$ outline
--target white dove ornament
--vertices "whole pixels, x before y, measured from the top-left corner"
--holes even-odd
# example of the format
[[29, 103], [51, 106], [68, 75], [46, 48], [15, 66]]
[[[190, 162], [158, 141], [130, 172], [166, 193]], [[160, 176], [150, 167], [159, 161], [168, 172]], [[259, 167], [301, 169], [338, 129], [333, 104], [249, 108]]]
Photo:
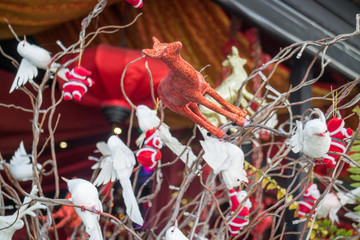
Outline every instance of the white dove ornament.
[[135, 197], [130, 179], [136, 161], [134, 153], [121, 141], [119, 137], [113, 135], [108, 139], [107, 143], [103, 142], [98, 143], [97, 147], [102, 154], [104, 159], [92, 167], [93, 169], [100, 167], [101, 170], [98, 176], [94, 182], [94, 185], [97, 186], [119, 179], [121, 185], [123, 190], [123, 197], [126, 207], [126, 212], [131, 220], [139, 225], [143, 225], [144, 222]]
[[[176, 138], [171, 135], [169, 128], [164, 122], [159, 128], [160, 136], [161, 141], [176, 155], [181, 157], [179, 158], [190, 168], [197, 157], [195, 155], [189, 147], [185, 146], [179, 142]], [[139, 126], [143, 133], [137, 140], [137, 145], [140, 146], [143, 141], [145, 137], [145, 132], [159, 126], [161, 120], [157, 116], [156, 111], [151, 109], [144, 105], [138, 105], [136, 109], [136, 115], [138, 119]]]
[[[10, 164], [6, 163], [5, 163], [16, 180], [20, 181], [27, 181], [32, 180], [33, 176], [33, 165], [24, 147], [23, 141], [21, 141], [19, 148], [16, 150], [11, 160], [10, 159]], [[41, 170], [42, 166], [41, 164], [37, 163], [37, 170]], [[0, 170], [4, 170], [1, 164], [0, 166]]]
[[[31, 201], [31, 197], [26, 196], [23, 201], [24, 205], [21, 206], [18, 211], [17, 211], [11, 215], [5, 216], [0, 216], [0, 231], [1, 239], [4, 240], [11, 240], [13, 236], [13, 235], [16, 231], [21, 229], [24, 225], [22, 218], [28, 215], [34, 217], [38, 216], [32, 211], [40, 209], [46, 209], [46, 206], [38, 202], [31, 206], [30, 207], [28, 203]], [[35, 184], [29, 194], [33, 196], [37, 194], [38, 190]]]
[[22, 58], [21, 62], [16, 75], [13, 83], [9, 92], [10, 94], [16, 89], [24, 85], [29, 81], [33, 80], [38, 74], [37, 68], [43, 69], [47, 69], [49, 64], [51, 63], [51, 57], [48, 51], [35, 45], [29, 43], [24, 40], [19, 43], [17, 47], [17, 51]]
[[228, 189], [236, 188], [243, 182], [248, 183], [247, 174], [244, 168], [244, 154], [242, 150], [237, 146], [229, 142], [226, 142], [219, 139], [207, 136], [207, 131], [203, 128], [199, 127], [200, 131], [204, 137], [204, 141], [200, 141], [200, 143], [205, 152], [203, 158], [207, 163], [213, 170], [215, 174], [221, 173], [224, 181]]
[[326, 120], [324, 115], [318, 108], [313, 111], [318, 114], [320, 118], [313, 119], [306, 122], [304, 128], [300, 121], [296, 121], [296, 131], [294, 135], [290, 138], [290, 144], [294, 153], [302, 152], [304, 154], [309, 157], [316, 158], [320, 158], [324, 156], [328, 151], [330, 147], [331, 142], [331, 138], [327, 129]]
[[91, 182], [81, 179], [76, 179], [68, 180], [64, 179], [67, 183], [69, 191], [71, 195], [72, 204], [81, 206], [88, 209], [92, 210], [93, 212], [78, 208], [75, 208], [75, 210], [85, 226], [86, 230], [90, 237], [90, 240], [103, 240], [102, 233], [99, 223], [100, 216], [97, 212], [99, 213], [103, 211], [102, 205], [96, 188]]
[[188, 240], [188, 238], [175, 226], [173, 226], [169, 228], [166, 232], [165, 239], [168, 240]]

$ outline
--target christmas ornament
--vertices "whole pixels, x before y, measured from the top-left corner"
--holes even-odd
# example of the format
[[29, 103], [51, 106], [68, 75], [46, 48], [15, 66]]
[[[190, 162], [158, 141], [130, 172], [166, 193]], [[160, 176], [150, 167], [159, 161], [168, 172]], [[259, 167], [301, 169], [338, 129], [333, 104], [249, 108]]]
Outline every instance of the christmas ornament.
[[143, 5], [143, 0], [126, 0], [127, 2], [131, 4], [134, 8], [141, 8]]
[[[312, 209], [316, 201], [320, 196], [320, 193], [318, 189], [317, 184], [310, 183], [307, 187], [303, 196], [303, 198], [299, 203], [298, 217], [300, 218], [307, 217], [310, 212]], [[315, 210], [313, 214], [315, 214]]]
[[118, 178], [123, 190], [122, 192], [124, 201], [126, 206], [126, 212], [131, 220], [139, 225], [143, 225], [143, 220], [133, 191], [131, 182], [130, 177], [133, 171], [134, 166], [136, 162], [135, 157], [132, 151], [122, 142], [118, 136], [113, 135], [108, 139], [107, 143], [103, 142], [100, 142], [96, 145], [99, 151], [102, 153], [103, 157], [101, 161], [93, 166], [92, 165], [92, 169], [101, 168], [101, 170], [94, 183], [95, 186], [108, 183], [110, 181], [114, 181]]
[[317, 211], [317, 217], [320, 218], [326, 218], [328, 215], [332, 223], [333, 224], [335, 223], [333, 222], [339, 223], [339, 219], [337, 215], [337, 213], [340, 209], [342, 206], [342, 205], [338, 197], [335, 193], [328, 193], [324, 198], [321, 203], [319, 203]]
[[38, 74], [37, 68], [43, 69], [47, 69], [49, 64], [51, 63], [51, 59], [50, 55], [48, 51], [35, 45], [29, 43], [24, 40], [19, 43], [17, 47], [17, 51], [22, 58], [21, 62], [16, 75], [13, 83], [9, 92], [10, 94], [16, 89], [24, 85], [29, 81], [32, 81]]
[[[338, 119], [337, 117], [333, 117], [327, 124], [327, 129], [328, 129], [331, 140], [329, 151], [331, 152], [335, 152], [344, 153], [346, 149], [345, 148], [346, 144], [344, 140], [344, 139], [349, 138], [350, 138], [353, 133], [353, 130], [349, 128], [344, 128], [345, 123], [343, 119]], [[328, 168], [334, 168], [336, 161], [341, 157], [338, 155], [333, 154], [327, 153], [329, 154], [326, 154], [323, 160], [323, 164], [324, 162]]]
[[66, 71], [65, 75], [68, 80], [67, 82], [63, 84], [64, 94], [64, 100], [69, 100], [73, 99], [76, 101], [81, 101], [82, 96], [88, 91], [88, 87], [91, 87], [95, 82], [90, 78], [91, 72], [81, 66], [76, 66], [75, 68], [70, 71]]
[[227, 188], [230, 189], [237, 187], [243, 182], [248, 182], [246, 170], [245, 172], [244, 167], [244, 154], [242, 150], [237, 146], [231, 143], [212, 137], [207, 136], [207, 131], [203, 128], [199, 127], [199, 129], [202, 134], [204, 138], [204, 141], [200, 141], [200, 143], [205, 152], [203, 158], [213, 170], [215, 174], [221, 173]]
[[148, 168], [153, 169], [161, 158], [161, 153], [158, 149], [162, 148], [163, 144], [160, 138], [159, 132], [160, 131], [155, 128], [152, 129], [145, 132], [146, 135], [144, 143], [144, 145], [136, 154], [137, 159], [140, 164]]
[[[246, 59], [244, 59], [239, 56], [238, 50], [234, 45], [232, 48], [232, 54], [227, 56], [227, 59], [221, 64], [225, 67], [232, 67], [232, 74], [222, 81], [220, 85], [214, 89], [216, 92], [229, 103], [234, 104], [238, 96], [238, 92], [243, 82], [248, 76], [243, 66], [246, 64]], [[222, 115], [217, 113], [202, 105], [198, 106], [200, 111], [213, 125], [218, 126], [227, 123], [227, 119]], [[248, 92], [245, 87], [242, 90], [242, 96], [240, 100], [240, 105], [243, 107], [247, 106], [247, 101], [245, 98], [251, 99], [255, 96]], [[207, 95], [205, 95], [205, 98], [211, 101], [215, 104], [220, 107], [220, 104], [215, 101]]]
[[[181, 42], [166, 43], [162, 43], [153, 36], [153, 49], [143, 49], [142, 52], [146, 55], [153, 58], [158, 58], [168, 65], [170, 69], [167, 77], [161, 80], [158, 90], [159, 96], [164, 105], [173, 111], [188, 116], [194, 123], [203, 127], [216, 136], [220, 138], [224, 136], [225, 132], [211, 124], [201, 113], [197, 104], [201, 104], [225, 116], [236, 123], [237, 125], [242, 126], [245, 122], [246, 111], [244, 111], [228, 103], [207, 83], [202, 75], [180, 56], [180, 51], [182, 47]], [[218, 102], [226, 108], [224, 109], [211, 102], [204, 97], [205, 92], [212, 97]]]
[[[103, 210], [101, 201], [99, 199], [98, 192], [95, 186], [91, 182], [81, 179], [76, 179], [68, 180], [63, 178], [67, 183], [69, 192], [71, 193], [71, 199], [73, 204], [76, 205], [81, 206], [81, 208], [75, 208], [76, 212], [81, 219], [86, 228], [86, 232], [90, 235], [90, 239], [95, 240], [103, 240], [102, 233], [99, 223], [100, 214]], [[87, 210], [83, 209], [86, 208]]]
[[318, 109], [316, 109], [312, 112], [318, 114], [319, 118], [313, 119], [306, 122], [304, 128], [300, 121], [296, 121], [296, 131], [294, 135], [290, 138], [290, 144], [294, 153], [303, 152], [307, 157], [318, 158], [323, 157], [328, 151], [330, 147], [331, 139], [329, 133], [327, 129], [325, 117], [323, 113]]
[[0, 229], [1, 239], [6, 240], [11, 240], [13, 236], [13, 235], [16, 231], [21, 229], [24, 225], [24, 223], [21, 219], [27, 215], [34, 217], [38, 216], [33, 212], [36, 210], [42, 209], [46, 209], [46, 206], [38, 202], [31, 206], [28, 204], [32, 201], [31, 196], [35, 196], [37, 194], [38, 190], [35, 184], [30, 192], [30, 196], [26, 196], [23, 201], [23, 205], [14, 213], [12, 215], [4, 216], [0, 216]]
[[[19, 148], [16, 150], [11, 160], [10, 159], [10, 164], [4, 162], [9, 169], [11, 173], [14, 177], [16, 179], [19, 181], [29, 181], [33, 179], [33, 165], [24, 147], [23, 141], [21, 141]], [[37, 169], [35, 170], [40, 170], [42, 169], [42, 165], [38, 163], [37, 164]], [[4, 170], [3, 166], [0, 163], [0, 170]]]
[[[247, 199], [243, 205], [242, 207], [241, 205], [240, 212], [228, 223], [229, 225], [229, 230], [232, 236], [235, 236], [240, 233], [241, 229], [245, 226], [249, 224], [249, 211], [252, 206], [252, 205], [249, 199]], [[231, 189], [230, 188], [229, 193], [231, 204], [231, 215], [233, 215], [236, 210], [240, 210], [236, 208], [238, 208], [240, 203], [247, 197], [247, 192], [243, 190], [239, 191], [233, 190], [235, 189]], [[230, 216], [229, 216], [227, 220], [229, 220]]]
[[137, 116], [140, 129], [145, 133], [145, 138], [143, 142], [143, 146], [136, 154], [137, 159], [140, 164], [147, 168], [153, 169], [161, 158], [161, 153], [158, 149], [162, 148], [163, 144], [160, 138], [160, 133], [158, 129], [160, 122], [156, 115], [156, 111], [150, 109], [143, 105], [141, 105], [136, 108], [136, 116]]
[[179, 142], [176, 138], [171, 135], [169, 128], [166, 124], [162, 123], [160, 126], [160, 120], [157, 116], [156, 111], [151, 109], [144, 105], [139, 105], [136, 109], [136, 115], [138, 119], [139, 126], [143, 133], [136, 141], [138, 146], [144, 141], [145, 135], [144, 133], [151, 129], [159, 127], [159, 134], [160, 138], [164, 145], [166, 145], [175, 155], [179, 156], [182, 161], [190, 168], [195, 160], [197, 158], [189, 147], [185, 146]]
[[166, 232], [165, 239], [166, 240], [188, 240], [188, 238], [178, 229], [177, 222], [175, 222], [175, 226], [170, 227]]

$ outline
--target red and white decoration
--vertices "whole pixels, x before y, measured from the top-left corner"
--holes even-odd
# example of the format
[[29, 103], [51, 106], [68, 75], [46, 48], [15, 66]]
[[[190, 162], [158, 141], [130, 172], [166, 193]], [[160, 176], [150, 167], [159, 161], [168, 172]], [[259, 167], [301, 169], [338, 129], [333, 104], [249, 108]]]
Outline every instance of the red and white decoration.
[[[346, 144], [344, 140], [344, 139], [349, 138], [350, 138], [353, 133], [353, 130], [349, 128], [344, 128], [345, 123], [343, 119], [340, 119], [336, 117], [334, 117], [327, 123], [327, 127], [331, 138], [331, 143], [329, 151], [331, 152], [335, 152], [344, 153], [346, 149]], [[327, 153], [323, 160], [323, 163], [327, 165], [325, 166], [329, 168], [334, 168], [336, 161], [341, 157], [338, 155]]]
[[66, 71], [65, 75], [68, 80], [69, 81], [63, 84], [64, 94], [64, 100], [70, 100], [72, 99], [76, 101], [80, 101], [84, 94], [88, 91], [88, 87], [91, 87], [95, 82], [89, 77], [92, 73], [83, 67], [81, 66], [76, 66], [75, 68], [70, 71]]
[[[249, 224], [249, 210], [252, 206], [252, 205], [249, 199], [247, 199], [244, 204], [245, 205], [241, 207], [240, 211], [229, 224], [229, 230], [232, 236], [235, 236], [240, 233], [241, 229], [245, 226]], [[247, 192], [243, 190], [239, 191], [237, 191], [233, 189], [232, 189], [228, 191], [230, 192], [229, 193], [231, 204], [231, 215], [236, 211], [241, 201], [242, 202], [247, 196]]]
[[161, 158], [161, 153], [159, 149], [161, 149], [163, 145], [163, 144], [160, 138], [160, 134], [158, 129], [154, 128], [153, 129], [146, 131], [144, 145], [136, 154], [138, 162], [145, 167], [152, 169], [156, 167], [157, 163]]
[[143, 5], [143, 0], [125, 0], [135, 8], [141, 8]]
[[[307, 217], [308, 213], [309, 214], [318, 198], [320, 197], [320, 193], [318, 189], [317, 184], [310, 183], [304, 193], [303, 198], [299, 203], [298, 217], [300, 218]], [[314, 213], [312, 214], [315, 214], [315, 210]]]

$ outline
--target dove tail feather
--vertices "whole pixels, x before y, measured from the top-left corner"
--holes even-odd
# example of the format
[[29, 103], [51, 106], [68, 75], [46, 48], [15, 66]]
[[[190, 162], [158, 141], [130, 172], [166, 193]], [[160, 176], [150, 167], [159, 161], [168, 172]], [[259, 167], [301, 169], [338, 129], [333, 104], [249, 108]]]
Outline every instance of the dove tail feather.
[[123, 197], [126, 207], [126, 212], [131, 220], [137, 224], [139, 225], [143, 225], [144, 221], [140, 212], [139, 207], [134, 194], [131, 184], [130, 179], [126, 178], [120, 178], [120, 183], [123, 189]]
[[103, 240], [102, 232], [100, 227], [99, 223], [96, 223], [94, 229], [87, 229], [87, 232], [90, 236], [89, 240]]
[[190, 148], [185, 146], [179, 142], [176, 138], [172, 136], [169, 130], [162, 126], [160, 128], [160, 137], [163, 142], [175, 155], [180, 156], [180, 158], [185, 164], [187, 163], [189, 167], [190, 167], [197, 157], [194, 154]]

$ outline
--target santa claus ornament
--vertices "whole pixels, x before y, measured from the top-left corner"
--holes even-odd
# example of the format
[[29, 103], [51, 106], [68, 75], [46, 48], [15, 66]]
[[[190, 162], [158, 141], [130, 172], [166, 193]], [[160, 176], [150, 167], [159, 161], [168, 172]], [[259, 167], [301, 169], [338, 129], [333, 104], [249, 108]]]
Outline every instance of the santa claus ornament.
[[154, 169], [152, 168], [156, 167], [157, 163], [161, 158], [161, 153], [159, 149], [161, 149], [163, 145], [163, 144], [160, 138], [160, 134], [158, 129], [154, 128], [153, 129], [146, 131], [145, 136], [144, 146], [136, 153], [137, 159], [140, 164], [147, 168]]
[[143, 5], [143, 0], [125, 0], [135, 8], [141, 8]]
[[[253, 206], [248, 198], [240, 209], [240, 212], [228, 223], [229, 227], [229, 230], [232, 236], [234, 236], [238, 235], [243, 227], [249, 224], [249, 209]], [[238, 210], [239, 205], [247, 196], [247, 192], [243, 190], [237, 191], [233, 189], [232, 189], [228, 191], [230, 192], [229, 193], [231, 204], [231, 215]], [[230, 218], [229, 216], [227, 220]]]
[[[315, 203], [320, 196], [320, 193], [318, 189], [317, 184], [311, 183], [310, 183], [304, 193], [303, 198], [299, 203], [298, 217], [301, 218], [307, 217], [308, 215], [311, 211]], [[314, 213], [312, 214], [315, 214], [315, 210]]]
[[[347, 138], [350, 138], [353, 133], [353, 130], [349, 128], [344, 128], [345, 123], [343, 119], [340, 119], [335, 116], [327, 123], [327, 127], [331, 138], [331, 142], [330, 146], [329, 151], [332, 152], [344, 153], [346, 149], [346, 144], [344, 140]], [[325, 166], [329, 168], [334, 168], [336, 162], [340, 157], [340, 155], [338, 155], [330, 153], [326, 154], [323, 160], [323, 163], [327, 165]]]
[[79, 65], [70, 71], [66, 71], [65, 75], [68, 80], [67, 82], [63, 84], [64, 96], [64, 100], [70, 100], [72, 99], [76, 101], [80, 101], [84, 94], [88, 91], [88, 87], [90, 87], [95, 84], [94, 83], [93, 79], [90, 78], [91, 72]]

